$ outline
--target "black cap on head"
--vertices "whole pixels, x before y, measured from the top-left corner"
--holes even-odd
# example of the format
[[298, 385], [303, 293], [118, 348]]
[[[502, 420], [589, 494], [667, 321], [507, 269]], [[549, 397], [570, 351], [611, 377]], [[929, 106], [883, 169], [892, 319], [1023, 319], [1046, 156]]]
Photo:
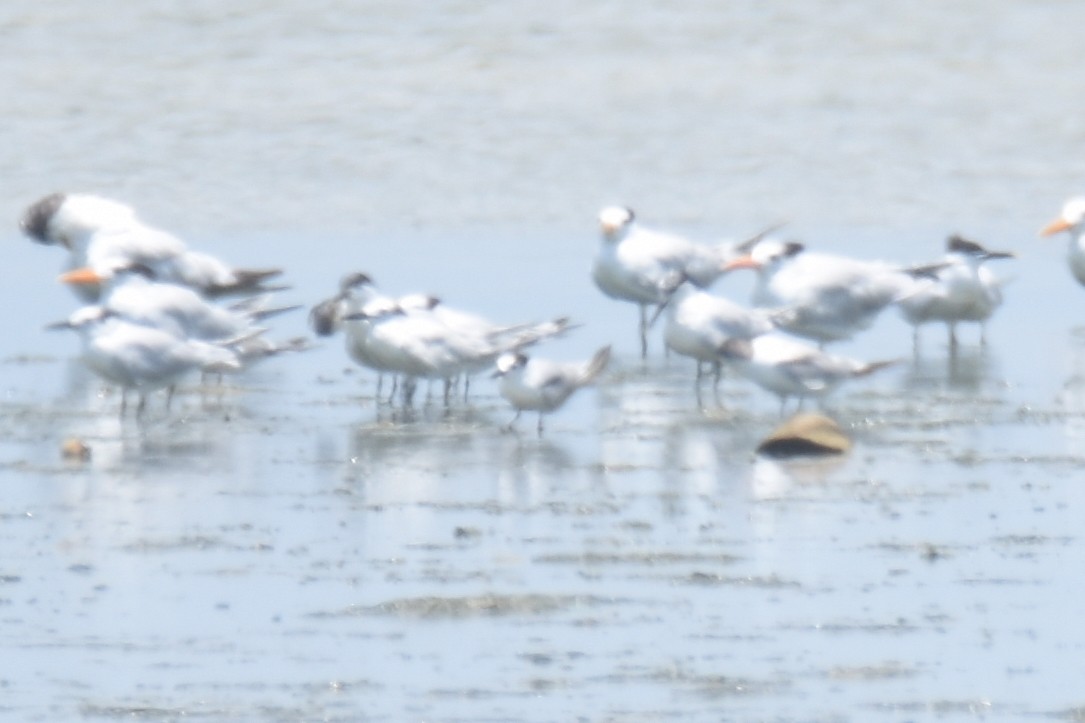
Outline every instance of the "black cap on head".
[[354, 287], [365, 284], [373, 284], [372, 278], [363, 272], [353, 272], [344, 276], [340, 282], [340, 287], [341, 291], [346, 291]]
[[959, 235], [952, 235], [947, 241], [947, 251], [954, 252], [972, 254], [978, 254], [985, 253], [985, 249], [978, 243], [966, 239]]
[[51, 242], [47, 237], [48, 224], [59, 208], [66, 199], [66, 194], [57, 192], [49, 195], [39, 200], [28, 207], [20, 221], [20, 227], [22, 232], [34, 240], [43, 243]]
[[789, 257], [794, 256], [802, 252], [805, 248], [804, 244], [796, 241], [790, 241], [785, 244], [785, 255]]

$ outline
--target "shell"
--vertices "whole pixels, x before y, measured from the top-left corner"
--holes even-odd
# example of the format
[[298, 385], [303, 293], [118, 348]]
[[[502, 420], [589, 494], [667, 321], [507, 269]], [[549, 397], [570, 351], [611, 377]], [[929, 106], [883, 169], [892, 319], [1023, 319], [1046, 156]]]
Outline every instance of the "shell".
[[839, 425], [832, 419], [823, 415], [814, 413], [799, 413], [784, 422], [765, 438], [757, 448], [759, 453], [774, 457], [791, 457], [796, 456], [842, 454], [851, 450], [852, 442]]

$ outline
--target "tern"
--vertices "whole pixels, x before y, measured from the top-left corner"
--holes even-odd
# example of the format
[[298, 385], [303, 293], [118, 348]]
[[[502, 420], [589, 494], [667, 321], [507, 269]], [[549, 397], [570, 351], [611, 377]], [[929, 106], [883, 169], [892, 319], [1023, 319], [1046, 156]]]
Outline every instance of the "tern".
[[[408, 378], [443, 379], [446, 383], [446, 402], [451, 380], [461, 375], [465, 377], [465, 399], [470, 375], [489, 367], [497, 356], [506, 351], [532, 345], [544, 339], [560, 335], [571, 328], [569, 318], [561, 317], [541, 323], [497, 324], [475, 314], [447, 306], [436, 296], [415, 293], [394, 298], [378, 291], [369, 275], [359, 272], [343, 277], [338, 294], [316, 305], [310, 312], [310, 324], [318, 335], [327, 336], [341, 329], [345, 332], [348, 355], [357, 363], [383, 374], [403, 375]], [[404, 391], [406, 401], [413, 392], [414, 381], [410, 381]], [[375, 325], [385, 325], [377, 340], [373, 338]]]
[[596, 380], [609, 364], [611, 348], [607, 346], [598, 350], [590, 360], [578, 362], [561, 362], [529, 357], [520, 352], [505, 353], [497, 359], [494, 376], [500, 379], [499, 392], [516, 410], [516, 415], [507, 427], [511, 430], [524, 410], [538, 411], [537, 432], [542, 435], [544, 415], [561, 407], [574, 392]]
[[518, 350], [563, 333], [569, 328], [569, 320], [563, 317], [547, 322], [509, 326], [494, 325], [478, 317], [480, 324], [464, 322], [470, 315], [455, 315], [453, 322], [438, 312], [438, 301], [428, 307], [406, 308], [386, 299], [376, 299], [363, 307], [361, 311], [344, 315], [341, 320], [359, 323], [348, 348], [356, 362], [380, 372], [390, 372], [404, 377], [403, 400], [405, 405], [410, 405], [417, 379], [443, 380], [445, 384], [445, 400], [447, 404], [452, 381], [462, 376], [467, 377], [491, 365], [502, 353]]
[[179, 337], [167, 331], [125, 320], [105, 307], [95, 305], [80, 308], [66, 320], [46, 327], [54, 329], [73, 329], [80, 333], [83, 343], [83, 360], [92, 371], [104, 379], [122, 387], [121, 416], [126, 411], [128, 390], [135, 390], [139, 395], [137, 417], [143, 414], [148, 393], [161, 388], [172, 387], [181, 376], [196, 369], [217, 373], [239, 370], [241, 365], [236, 355], [221, 346], [201, 341]]
[[1049, 236], [1063, 231], [1068, 232], [1069, 238], [1067, 254], [1067, 262], [1074, 277], [1080, 284], [1085, 285], [1085, 197], [1074, 197], [1065, 202], [1059, 217], [1044, 227], [1040, 232], [1042, 236]]
[[691, 283], [684, 283], [667, 302], [664, 338], [666, 346], [679, 354], [693, 358], [697, 363], [697, 387], [699, 391], [703, 363], [711, 364], [717, 386], [720, 378], [721, 348], [726, 341], [733, 338], [748, 339], [773, 331], [776, 327], [775, 319], [782, 313], [763, 309], [748, 309], [736, 303], [698, 288]]
[[155, 280], [154, 270], [144, 265], [127, 262], [97, 271], [88, 267], [73, 270], [60, 275], [59, 280], [72, 286], [93, 285], [101, 289], [101, 304], [132, 321], [161, 328], [176, 335], [207, 341], [218, 341], [245, 336], [255, 331], [254, 325], [257, 321], [298, 308], [294, 306], [269, 308], [261, 304], [245, 303], [232, 307], [217, 306], [190, 287]]
[[780, 398], [782, 417], [788, 397], [798, 397], [800, 406], [807, 397], [821, 398], [846, 381], [866, 376], [878, 370], [894, 364], [899, 360], [876, 361], [868, 363], [828, 354], [813, 346], [777, 333], [772, 333], [749, 339], [731, 339], [724, 343], [721, 351], [724, 358], [732, 362], [739, 373]]
[[917, 287], [916, 275], [930, 272], [930, 268], [904, 269], [885, 263], [861, 260], [826, 254], [807, 252], [803, 244], [767, 238], [752, 244], [747, 254], [726, 263], [726, 269], [753, 268], [758, 274], [753, 300], [757, 306], [788, 308], [792, 313], [782, 327], [794, 334], [824, 343], [845, 339], [870, 326], [884, 308], [914, 292]]
[[[189, 250], [181, 240], [171, 234], [143, 223], [130, 206], [96, 195], [55, 193], [34, 202], [25, 212], [20, 223], [21, 230], [33, 240], [43, 244], [61, 246], [69, 251], [68, 270], [84, 267], [99, 269], [120, 263], [140, 263], [154, 269], [159, 278], [189, 286], [210, 297], [270, 290], [263, 282], [282, 273], [277, 269], [236, 269], [210, 255]], [[84, 300], [97, 301], [99, 290], [87, 284], [76, 289]]]
[[1002, 302], [1002, 281], [984, 265], [987, 260], [1015, 258], [1013, 253], [989, 251], [979, 244], [958, 236], [951, 236], [947, 242], [947, 254], [939, 269], [932, 274], [932, 278], [921, 284], [915, 292], [900, 300], [898, 305], [904, 317], [914, 328], [914, 347], [918, 349], [920, 325], [933, 321], [946, 323], [948, 330], [950, 348], [957, 348], [956, 324], [960, 322], [978, 322], [981, 326], [981, 344], [986, 344], [985, 323]]
[[663, 304], [671, 293], [686, 279], [701, 287], [708, 286], [724, 272], [724, 264], [733, 253], [734, 246], [730, 242], [714, 246], [697, 244], [681, 237], [651, 230], [637, 224], [632, 210], [620, 207], [606, 207], [598, 215], [602, 231], [602, 244], [594, 260], [591, 274], [597, 287], [610, 298], [636, 303], [640, 310], [639, 332], [642, 358], [647, 357], [648, 307]]
[[86, 267], [66, 272], [58, 279], [72, 286], [93, 285], [101, 289], [100, 303], [115, 315], [132, 322], [160, 329], [179, 337], [215, 343], [232, 348], [247, 369], [255, 362], [286, 351], [298, 351], [308, 348], [308, 340], [300, 337], [278, 342], [262, 337], [267, 330], [256, 323], [272, 316], [294, 310], [298, 306], [268, 307], [264, 297], [249, 298], [231, 307], [219, 307], [191, 288], [172, 283], [156, 281], [153, 270], [142, 264], [126, 262], [110, 266], [99, 271]]

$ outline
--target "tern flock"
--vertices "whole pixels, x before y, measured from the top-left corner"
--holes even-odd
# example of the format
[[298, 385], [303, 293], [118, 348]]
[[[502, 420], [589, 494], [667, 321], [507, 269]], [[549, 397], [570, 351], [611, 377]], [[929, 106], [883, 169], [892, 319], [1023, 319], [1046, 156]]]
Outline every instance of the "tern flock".
[[[742, 242], [703, 244], [641, 226], [629, 208], [607, 207], [598, 215], [602, 239], [591, 269], [592, 279], [605, 296], [638, 305], [641, 357], [647, 357], [649, 331], [661, 318], [666, 348], [696, 361], [698, 398], [706, 364], [717, 385], [724, 366], [780, 398], [782, 414], [789, 399], [820, 398], [845, 382], [889, 366], [895, 360], [859, 361], [826, 352], [827, 344], [851, 338], [869, 327], [892, 305], [915, 330], [914, 344], [924, 323], [946, 324], [950, 349], [957, 348], [957, 324], [976, 323], [982, 328], [1002, 302], [1001, 280], [986, 266], [988, 261], [1013, 257], [956, 235], [948, 239], [944, 258], [917, 267], [810, 252], [800, 243], [778, 239], [773, 228]], [[260, 360], [310, 347], [309, 339], [269, 340], [265, 320], [300, 307], [273, 305], [272, 293], [288, 288], [279, 284], [280, 269], [238, 269], [208, 254], [191, 250], [178, 237], [143, 222], [130, 206], [96, 195], [55, 193], [30, 204], [19, 223], [23, 233], [38, 243], [62, 247], [69, 255], [61, 278], [85, 305], [50, 327], [76, 330], [82, 338], [84, 362], [95, 374], [122, 389], [121, 414], [125, 413], [129, 391], [138, 394], [137, 416], [144, 412], [149, 392], [167, 389], [167, 410], [175, 385], [188, 373], [220, 374], [241, 372]], [[383, 403], [385, 378], [389, 378], [388, 402], [411, 406], [419, 380], [441, 383], [446, 406], [460, 383], [466, 400], [471, 377], [484, 374], [497, 379], [499, 392], [517, 412], [538, 411], [538, 432], [543, 432], [543, 415], [560, 408], [573, 393], [600, 378], [610, 362], [610, 346], [602, 346], [588, 361], [564, 363], [528, 356], [528, 349], [575, 328], [567, 317], [513, 324], [498, 324], [424, 294], [393, 296], [381, 292], [367, 273], [355, 272], [343, 277], [335, 294], [311, 307], [308, 320], [317, 337], [343, 333], [348, 357], [378, 374], [377, 399]], [[1069, 233], [1068, 265], [1077, 280], [1085, 285], [1085, 197], [1066, 202], [1060, 217], [1042, 229], [1041, 234]], [[709, 291], [719, 277], [742, 269], [757, 273], [751, 307]]]

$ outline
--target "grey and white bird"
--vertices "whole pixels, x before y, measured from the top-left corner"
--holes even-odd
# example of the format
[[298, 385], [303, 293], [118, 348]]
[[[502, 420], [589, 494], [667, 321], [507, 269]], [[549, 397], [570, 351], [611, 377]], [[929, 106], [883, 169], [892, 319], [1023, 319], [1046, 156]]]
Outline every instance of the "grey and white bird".
[[667, 347], [679, 354], [692, 358], [697, 362], [697, 388], [699, 393], [703, 364], [712, 365], [716, 385], [719, 381], [722, 361], [721, 346], [730, 339], [749, 339], [775, 330], [777, 318], [786, 318], [786, 313], [764, 309], [749, 309], [728, 299], [701, 289], [689, 283], [683, 283], [665, 305], [664, 341]]
[[867, 376], [878, 370], [895, 364], [898, 360], [866, 362], [828, 354], [809, 344], [777, 333], [772, 333], [749, 339], [731, 339], [724, 343], [721, 350], [724, 357], [731, 362], [740, 374], [764, 389], [777, 395], [781, 401], [781, 416], [790, 397], [797, 397], [801, 406], [806, 398], [821, 398], [834, 390], [844, 382]]
[[330, 335], [341, 329], [345, 332], [347, 353], [357, 363], [380, 373], [404, 377], [404, 401], [408, 402], [413, 393], [417, 379], [440, 379], [446, 383], [445, 396], [447, 401], [452, 379], [464, 378], [466, 396], [470, 376], [490, 367], [500, 354], [532, 345], [565, 332], [571, 327], [569, 320], [561, 316], [550, 321], [501, 325], [475, 314], [448, 307], [435, 296], [415, 293], [396, 298], [379, 292], [368, 275], [356, 272], [342, 279], [339, 293], [315, 306], [310, 313], [310, 323], [319, 335]]
[[792, 313], [789, 320], [781, 325], [788, 332], [824, 343], [846, 339], [869, 327], [886, 307], [916, 291], [918, 272], [928, 273], [930, 269], [907, 269], [890, 264], [806, 251], [803, 244], [766, 238], [752, 245], [747, 254], [734, 259], [726, 265], [726, 269], [752, 268], [758, 273], [752, 301], [757, 305], [789, 309]]
[[507, 427], [511, 429], [523, 411], [538, 411], [537, 432], [542, 435], [544, 415], [558, 409], [578, 390], [594, 382], [609, 364], [611, 348], [607, 346], [600, 349], [588, 361], [564, 362], [529, 357], [521, 352], [512, 352], [501, 355], [497, 360], [494, 376], [499, 378], [499, 392], [516, 410], [516, 415]]
[[437, 307], [406, 308], [382, 298], [363, 306], [361, 311], [345, 315], [342, 320], [360, 325], [352, 341], [352, 356], [359, 363], [378, 371], [396, 374], [403, 379], [403, 403], [410, 405], [418, 379], [441, 380], [445, 383], [444, 397], [447, 405], [452, 382], [461, 377], [467, 377], [489, 367], [502, 353], [518, 350], [563, 333], [569, 328], [568, 318], [559, 318], [549, 322], [511, 327], [490, 324], [484, 320], [480, 325], [463, 323], [464, 317], [458, 317], [453, 323], [437, 312]]
[[1067, 262], [1071, 272], [1075, 278], [1080, 284], [1085, 285], [1085, 196], [1079, 196], [1068, 199], [1063, 206], [1059, 217], [1045, 226], [1040, 233], [1044, 236], [1049, 236], [1062, 232], [1067, 232], [1069, 238], [1067, 250]]
[[898, 305], [906, 321], [914, 327], [913, 343], [918, 350], [920, 326], [926, 322], [944, 322], [948, 329], [950, 348], [957, 348], [956, 325], [961, 322], [975, 322], [981, 325], [981, 345], [986, 343], [985, 324], [1002, 302], [1002, 281], [984, 264], [989, 260], [1014, 258], [1014, 253], [990, 251], [977, 243], [955, 235], [947, 240], [947, 255], [932, 273], [930, 278], [920, 283], [915, 292], [900, 300]]
[[124, 261], [99, 270], [84, 267], [61, 274], [60, 280], [72, 286], [93, 285], [100, 289], [100, 304], [124, 320], [160, 329], [179, 337], [215, 343], [228, 347], [237, 354], [244, 367], [249, 368], [253, 363], [287, 351], [299, 351], [309, 347], [308, 339], [301, 337], [280, 341], [269, 340], [264, 336], [267, 329], [257, 324], [271, 317], [300, 308], [296, 306], [270, 306], [265, 296], [248, 298], [229, 307], [222, 307], [207, 299], [190, 287], [155, 280], [153, 270], [143, 265]]
[[[84, 267], [99, 269], [120, 264], [138, 263], [152, 268], [158, 278], [189, 286], [210, 297], [270, 290], [263, 282], [282, 273], [279, 269], [237, 269], [208, 254], [190, 250], [178, 237], [142, 222], [130, 206], [97, 195], [54, 193], [30, 205], [21, 219], [20, 227], [25, 234], [39, 243], [64, 247], [69, 255], [65, 269], [72, 270]], [[97, 301], [99, 290], [90, 284], [75, 289], [85, 301]]]
[[242, 365], [233, 352], [221, 346], [201, 341], [180, 337], [161, 329], [128, 321], [102, 305], [81, 307], [66, 320], [49, 326], [53, 329], [73, 329], [81, 335], [83, 346], [83, 361], [98, 376], [122, 388], [121, 415], [125, 414], [128, 391], [135, 391], [139, 396], [137, 416], [144, 412], [148, 393], [158, 389], [171, 388], [186, 373], [197, 370], [218, 373], [238, 370]]
[[639, 331], [642, 357], [647, 357], [648, 309], [663, 303], [686, 278], [697, 286], [706, 287], [724, 273], [724, 264], [733, 254], [734, 245], [728, 242], [713, 246], [694, 243], [682, 237], [645, 228], [636, 223], [633, 211], [623, 207], [607, 207], [600, 212], [599, 219], [602, 232], [602, 244], [593, 262], [592, 277], [598, 288], [608, 297], [637, 304], [640, 312]]

